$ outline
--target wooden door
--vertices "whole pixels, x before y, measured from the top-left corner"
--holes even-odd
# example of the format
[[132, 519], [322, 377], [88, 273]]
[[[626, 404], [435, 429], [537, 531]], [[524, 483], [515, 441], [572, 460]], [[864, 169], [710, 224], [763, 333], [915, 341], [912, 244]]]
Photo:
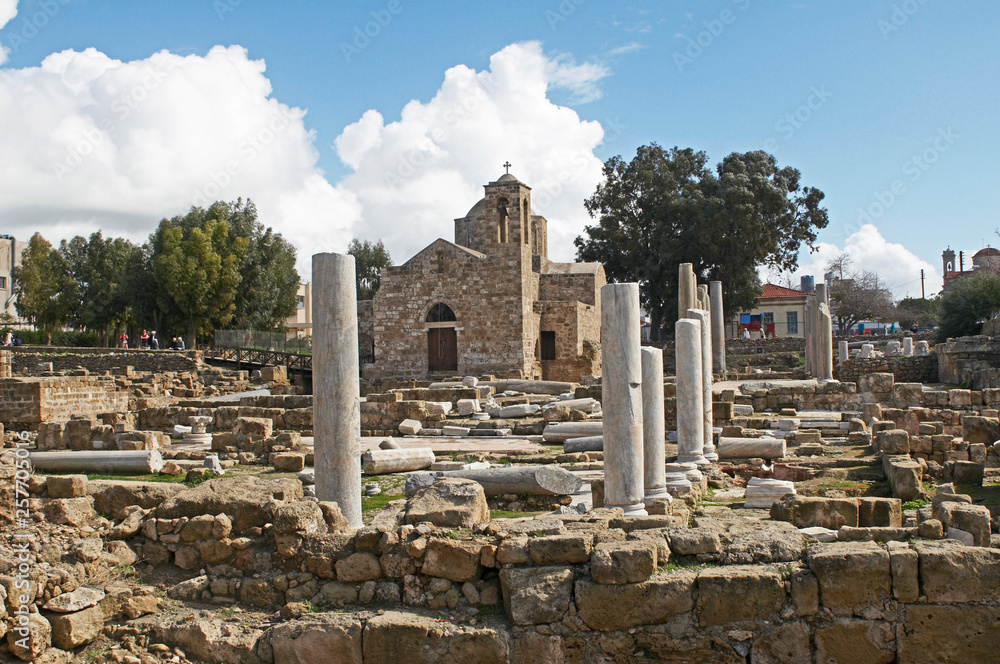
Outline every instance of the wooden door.
[[454, 327], [428, 329], [428, 368], [429, 372], [457, 371], [457, 334]]

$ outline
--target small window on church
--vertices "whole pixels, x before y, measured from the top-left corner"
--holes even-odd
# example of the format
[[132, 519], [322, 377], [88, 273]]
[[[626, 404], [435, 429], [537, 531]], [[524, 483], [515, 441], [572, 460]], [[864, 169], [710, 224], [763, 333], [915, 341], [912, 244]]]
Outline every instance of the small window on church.
[[522, 217], [522, 225], [524, 240], [524, 244], [530, 244], [529, 231], [530, 227], [529, 206], [526, 198], [523, 203], [523, 207], [524, 211]]
[[452, 309], [444, 303], [438, 303], [433, 306], [426, 316], [426, 322], [432, 323], [437, 322], [449, 322], [456, 321], [456, 317]]
[[540, 340], [541, 350], [540, 354], [543, 361], [556, 359], [556, 340], [554, 331], [542, 331], [540, 334]]

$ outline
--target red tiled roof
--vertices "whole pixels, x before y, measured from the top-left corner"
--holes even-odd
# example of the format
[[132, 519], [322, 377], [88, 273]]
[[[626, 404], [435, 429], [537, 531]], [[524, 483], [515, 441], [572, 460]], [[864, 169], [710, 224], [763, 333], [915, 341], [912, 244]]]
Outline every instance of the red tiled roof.
[[768, 283], [763, 286], [763, 294], [759, 299], [795, 298], [805, 298], [809, 295], [798, 290], [788, 288], [773, 284]]
[[974, 258], [985, 256], [1000, 256], [1000, 250], [991, 247], [987, 247], [974, 254]]
[[964, 272], [954, 271], [949, 272], [944, 272], [944, 279], [947, 280], [956, 278], [964, 274]]

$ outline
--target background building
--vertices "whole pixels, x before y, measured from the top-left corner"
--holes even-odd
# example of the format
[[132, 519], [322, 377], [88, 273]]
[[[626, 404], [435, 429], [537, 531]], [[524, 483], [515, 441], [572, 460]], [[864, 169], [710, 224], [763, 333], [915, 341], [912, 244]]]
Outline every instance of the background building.
[[809, 293], [773, 284], [767, 283], [755, 307], [748, 312], [741, 313], [732, 336], [740, 338], [745, 328], [750, 331], [751, 337], [758, 338], [764, 333], [769, 337], [804, 337], [805, 305]]
[[13, 268], [19, 266], [24, 252], [27, 248], [29, 242], [16, 240], [13, 236], [5, 234], [0, 236], [0, 303], [5, 314], [15, 318], [19, 318], [18, 314], [14, 305], [13, 274]]

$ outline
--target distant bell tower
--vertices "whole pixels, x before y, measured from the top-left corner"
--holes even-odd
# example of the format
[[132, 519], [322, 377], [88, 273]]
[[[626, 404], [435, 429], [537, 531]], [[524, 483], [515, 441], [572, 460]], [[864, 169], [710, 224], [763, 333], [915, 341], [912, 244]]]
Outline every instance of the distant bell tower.
[[956, 256], [955, 252], [948, 247], [942, 254], [943, 264], [943, 272], [946, 274], [956, 270], [955, 261]]

